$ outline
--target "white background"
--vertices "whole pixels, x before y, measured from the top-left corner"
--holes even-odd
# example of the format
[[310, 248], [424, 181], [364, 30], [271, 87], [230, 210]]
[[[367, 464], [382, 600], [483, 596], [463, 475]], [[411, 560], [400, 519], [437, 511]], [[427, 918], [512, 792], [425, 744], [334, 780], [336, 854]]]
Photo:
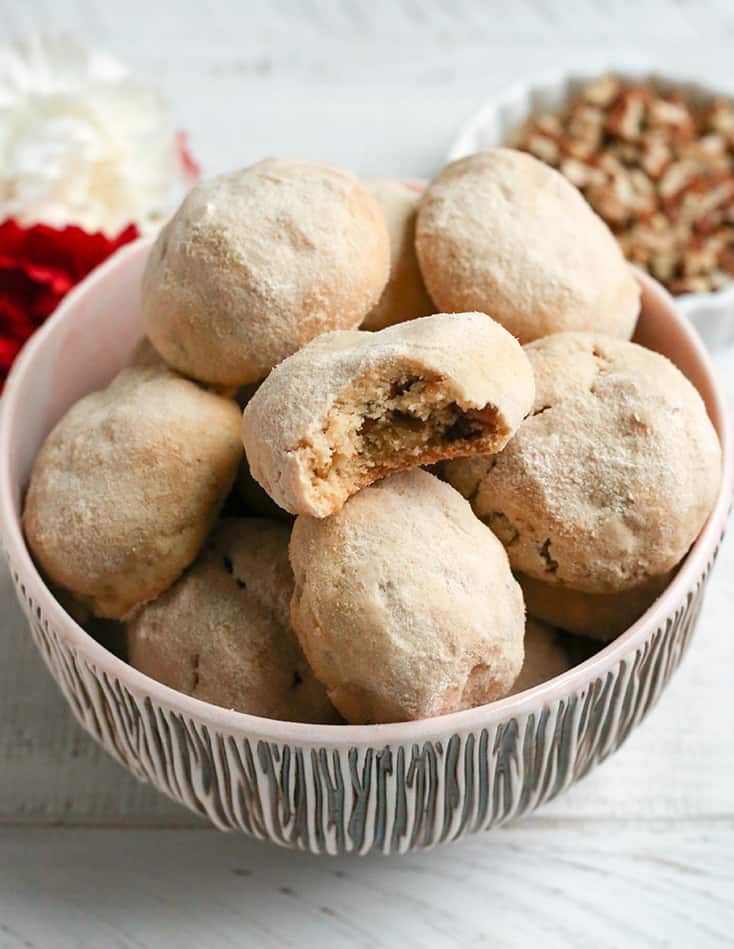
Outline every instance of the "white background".
[[[727, 946], [734, 942], [734, 543], [723, 548], [692, 650], [657, 708], [617, 755], [565, 795], [521, 825], [435, 852], [398, 859], [332, 860], [282, 852], [241, 837], [212, 833], [187, 812], [136, 782], [77, 728], [33, 648], [12, 597], [6, 571], [0, 570], [0, 947], [47, 947], [390, 946]], [[0, 0], [1, 37], [17, 37], [33, 29], [62, 30], [115, 53], [162, 88], [207, 174], [278, 152], [328, 160], [367, 174], [430, 176], [439, 168], [458, 124], [492, 92], [530, 73], [566, 65], [652, 62], [734, 83], [734, 4], [728, 2], [559, 0], [489, 3], [460, 0], [226, 2], [66, 0]], [[734, 350], [716, 359], [734, 404]]]

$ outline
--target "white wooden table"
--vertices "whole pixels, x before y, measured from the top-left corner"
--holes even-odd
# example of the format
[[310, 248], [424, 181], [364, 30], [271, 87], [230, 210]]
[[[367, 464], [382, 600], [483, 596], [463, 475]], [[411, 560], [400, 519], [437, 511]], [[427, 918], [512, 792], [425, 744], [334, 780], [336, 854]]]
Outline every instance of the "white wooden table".
[[[435, 852], [399, 859], [321, 860], [210, 831], [189, 813], [137, 783], [76, 726], [36, 654], [11, 595], [7, 573], [0, 573], [0, 948], [49, 947], [390, 946], [734, 946], [734, 540], [725, 541], [692, 650], [657, 708], [618, 754], [579, 785], [521, 825]], [[39, 28], [65, 31], [111, 50], [160, 83], [207, 174], [249, 162], [267, 153], [295, 154], [345, 164], [360, 173], [429, 176], [438, 168], [457, 124], [493, 90], [525, 73], [575, 62], [658, 61], [733, 81], [734, 6], [726, 0], [605, 3], [539, 0], [487, 3], [464, 0], [217, 2], [203, 3], [84, 0], [0, 0], [4, 37]], [[716, 357], [734, 406], [734, 351]]]

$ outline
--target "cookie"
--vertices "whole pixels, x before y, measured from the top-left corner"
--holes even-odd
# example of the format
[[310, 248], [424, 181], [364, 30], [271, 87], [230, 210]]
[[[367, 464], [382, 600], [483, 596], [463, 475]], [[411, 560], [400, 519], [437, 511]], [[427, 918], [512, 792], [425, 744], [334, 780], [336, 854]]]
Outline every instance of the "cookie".
[[279, 365], [262, 384], [243, 413], [243, 439], [252, 476], [282, 508], [293, 513], [324, 517], [338, 510], [355, 491], [396, 470], [479, 452], [499, 452], [532, 406], [533, 381], [529, 363], [519, 344], [504, 329], [483, 314], [433, 315], [390, 327], [378, 332], [349, 331], [325, 334]]
[[631, 626], [652, 604], [662, 593], [672, 578], [672, 571], [652, 578], [630, 589], [615, 593], [588, 593], [549, 583], [517, 573], [516, 577], [522, 589], [528, 613], [545, 622], [575, 634], [608, 643]]
[[426, 286], [437, 308], [446, 312], [476, 310], [490, 314], [523, 343], [562, 331], [595, 331], [626, 338], [632, 337], [640, 306], [640, 289], [608, 226], [592, 210], [579, 191], [559, 173], [526, 153], [495, 147], [449, 164], [427, 188], [419, 207], [416, 232], [416, 249]]
[[[147, 337], [142, 337], [133, 349], [129, 363], [129, 367], [157, 368], [164, 371], [172, 369], [163, 359]], [[230, 385], [202, 384], [207, 389], [228, 399], [234, 399], [238, 394], [238, 387]]]
[[[236, 498], [243, 503], [247, 513], [263, 518], [280, 520], [286, 523], [292, 523], [293, 517], [276, 504], [252, 476], [247, 459], [243, 454], [235, 481]], [[260, 384], [253, 384], [239, 388], [237, 395], [237, 402], [243, 410], [258, 388]]]
[[238, 471], [235, 482], [237, 494], [248, 512], [259, 517], [278, 520], [288, 523], [292, 522], [292, 516], [277, 504], [255, 480], [251, 474], [247, 458], [243, 455]]
[[716, 499], [721, 475], [721, 454], [718, 440], [698, 391], [667, 358], [633, 343], [596, 334], [566, 333], [536, 341], [525, 348], [535, 373], [536, 395], [532, 413], [501, 455], [446, 464], [445, 477], [470, 500], [476, 513], [505, 544], [513, 569], [544, 583], [592, 594], [609, 594], [633, 590], [669, 573], [686, 553], [700, 531]]
[[120, 618], [168, 588], [196, 556], [233, 482], [242, 452], [239, 435], [240, 413], [237, 404], [207, 391], [177, 375], [154, 366], [124, 369], [106, 389], [85, 396], [64, 415], [45, 441], [33, 465], [22, 522], [33, 555], [49, 579], [85, 602], [97, 616]]
[[315, 675], [324, 683], [331, 702], [352, 723], [394, 722], [430, 717], [490, 702], [509, 693], [523, 662], [524, 607], [520, 589], [512, 576], [503, 546], [472, 513], [468, 504], [451, 487], [419, 468], [393, 475], [357, 493], [336, 515], [322, 520], [302, 515], [294, 522], [289, 553], [296, 581], [291, 607], [292, 624]]
[[417, 207], [420, 199], [420, 191], [398, 180], [377, 178], [364, 180], [367, 186], [383, 210], [390, 240], [390, 276], [380, 299], [364, 320], [361, 328], [367, 330], [378, 330], [391, 325], [434, 313], [436, 309], [427, 293], [415, 251], [415, 228]]
[[514, 695], [527, 690], [560, 675], [572, 667], [571, 659], [563, 643], [563, 635], [558, 629], [527, 616], [524, 640], [524, 660], [520, 674], [516, 680], [510, 694]]
[[289, 622], [289, 605], [294, 582], [288, 560], [289, 529], [285, 526], [257, 518], [222, 520], [198, 560], [165, 594], [143, 608], [128, 624], [128, 658], [133, 667], [168, 686], [213, 704], [268, 718], [299, 722], [333, 723], [339, 720], [324, 691], [309, 669]]
[[129, 363], [129, 367], [150, 368], [156, 368], [164, 370], [169, 368], [166, 363], [147, 337], [143, 336], [138, 341], [132, 351]]
[[239, 385], [262, 379], [276, 364], [324, 331], [357, 327], [380, 298], [389, 274], [389, 240], [382, 210], [364, 185], [349, 173], [321, 164], [285, 158], [268, 158], [242, 170], [205, 181], [193, 188], [152, 248], [143, 279], [142, 312], [146, 334], [169, 365], [198, 380], [221, 385]]

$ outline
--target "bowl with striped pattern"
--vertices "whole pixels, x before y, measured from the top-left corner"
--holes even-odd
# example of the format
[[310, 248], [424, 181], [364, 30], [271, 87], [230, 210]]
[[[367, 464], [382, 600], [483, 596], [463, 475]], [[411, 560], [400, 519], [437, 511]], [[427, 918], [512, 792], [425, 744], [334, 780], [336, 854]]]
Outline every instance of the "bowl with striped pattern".
[[700, 391], [722, 443], [724, 463], [720, 493], [708, 521], [667, 589], [635, 624], [593, 656], [559, 676], [529, 690], [485, 706], [422, 721], [368, 726], [310, 725], [269, 720], [222, 708], [177, 692], [136, 671], [93, 639], [60, 605], [34, 565], [21, 531], [20, 510], [33, 459], [48, 431], [76, 399], [106, 384], [127, 361], [142, 332], [138, 300], [142, 273], [151, 243], [143, 239], [121, 250], [74, 290], [24, 349], [12, 371], [0, 407], [0, 526], [4, 552], [32, 637], [76, 719], [129, 771], [225, 830], [237, 830], [285, 847], [325, 854], [401, 853], [440, 844], [516, 820], [560, 793], [615, 751], [658, 700], [691, 642], [729, 510], [734, 469], [727, 409], [704, 347], [667, 292], [642, 274], [643, 307], [636, 340], [670, 357]]

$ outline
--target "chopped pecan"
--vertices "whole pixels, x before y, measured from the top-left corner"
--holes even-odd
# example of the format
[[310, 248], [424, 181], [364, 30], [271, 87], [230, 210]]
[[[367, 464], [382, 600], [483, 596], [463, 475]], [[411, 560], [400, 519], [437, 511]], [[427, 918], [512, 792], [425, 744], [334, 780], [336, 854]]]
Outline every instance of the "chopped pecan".
[[566, 158], [561, 161], [560, 168], [561, 173], [578, 188], [582, 189], [592, 185], [603, 185], [605, 180], [605, 175], [603, 171], [597, 168], [592, 165], [573, 158]]
[[586, 84], [561, 112], [537, 114], [511, 135], [510, 141], [559, 169], [581, 192], [614, 232], [626, 257], [646, 269], [674, 292], [700, 292], [718, 289], [734, 279], [734, 103], [718, 97], [703, 103], [681, 91], [645, 83], [629, 83], [608, 74]]
[[606, 124], [607, 129], [624, 141], [635, 141], [639, 139], [645, 115], [646, 103], [646, 98], [641, 89], [631, 87], [620, 94], [607, 115]]
[[658, 189], [660, 195], [662, 199], [666, 200], [673, 197], [690, 183], [696, 173], [696, 167], [694, 163], [686, 161], [676, 161], [671, 164], [659, 182]]
[[557, 144], [552, 139], [537, 133], [533, 133], [528, 138], [526, 144], [526, 149], [533, 155], [546, 163], [554, 166], [557, 165], [560, 158], [560, 150]]
[[535, 117], [534, 121], [536, 129], [543, 134], [549, 137], [559, 139], [563, 134], [563, 126], [559, 117], [552, 113], [543, 113]]
[[642, 146], [640, 154], [640, 164], [643, 170], [652, 178], [657, 180], [662, 176], [672, 161], [673, 153], [668, 143], [659, 134], [647, 133], [642, 136]]
[[621, 81], [613, 75], [607, 74], [589, 82], [584, 87], [581, 93], [582, 98], [587, 102], [602, 108], [609, 106], [616, 97], [621, 89]]
[[722, 251], [719, 256], [718, 263], [720, 268], [730, 275], [734, 275], [734, 247], [730, 246]]
[[729, 141], [734, 140], [734, 106], [727, 100], [717, 98], [702, 109], [701, 119], [704, 129], [719, 133]]

